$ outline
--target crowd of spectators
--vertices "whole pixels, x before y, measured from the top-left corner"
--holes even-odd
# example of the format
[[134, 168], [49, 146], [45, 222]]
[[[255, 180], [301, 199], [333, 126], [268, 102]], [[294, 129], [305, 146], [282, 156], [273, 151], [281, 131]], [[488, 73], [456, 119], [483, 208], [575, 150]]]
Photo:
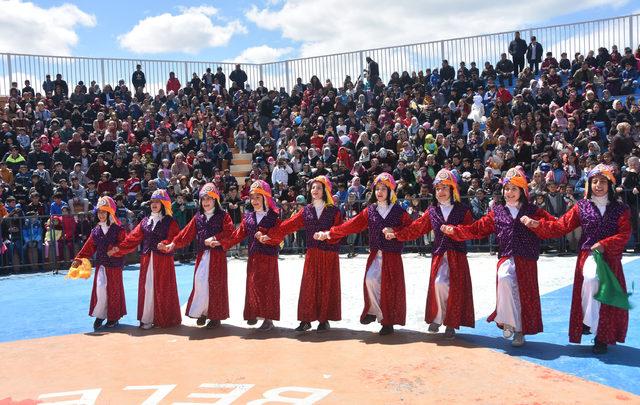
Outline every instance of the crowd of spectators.
[[[60, 74], [45, 78], [40, 94], [26, 81], [22, 89], [14, 82], [1, 119], [0, 176], [3, 266], [29, 262], [26, 252], [34, 246], [40, 263], [53, 254], [69, 258], [86, 239], [93, 224], [92, 209], [101, 194], [112, 194], [118, 205], [117, 215], [130, 230], [148, 209], [149, 196], [157, 188], [167, 189], [173, 200], [175, 217], [183, 227], [197, 205], [198, 188], [211, 180], [222, 190], [223, 205], [238, 224], [247, 201], [250, 183], [258, 178], [269, 182], [286, 218], [307, 202], [306, 185], [316, 175], [327, 175], [333, 184], [338, 203], [347, 219], [363, 208], [370, 193], [369, 182], [383, 170], [394, 174], [399, 200], [413, 217], [421, 215], [431, 200], [432, 180], [440, 168], [450, 168], [458, 176], [461, 192], [477, 219], [500, 199], [499, 177], [508, 169], [520, 164], [531, 178], [532, 202], [559, 216], [582, 196], [586, 170], [601, 161], [614, 166], [621, 185], [617, 192], [633, 208], [633, 226], [637, 232], [640, 108], [634, 95], [640, 66], [640, 49], [625, 48], [621, 55], [615, 45], [567, 58], [563, 52], [558, 60], [532, 37], [529, 45], [517, 36], [497, 62], [486, 61], [481, 71], [474, 61], [454, 68], [444, 59], [440, 68], [392, 74], [388, 82], [382, 82], [377, 62], [368, 57], [363, 79], [354, 82], [348, 75], [341, 84], [313, 76], [307, 83], [300, 77], [290, 91], [267, 89], [262, 82], [252, 89], [240, 64], [227, 76], [221, 68], [194, 75], [184, 84], [171, 72], [164, 90], [152, 95], [145, 91], [146, 81], [142, 65], [137, 66], [131, 77], [131, 90], [122, 79], [116, 86], [79, 83], [70, 86]], [[234, 148], [252, 154], [252, 169], [245, 180], [230, 175]], [[287, 243], [302, 245], [303, 241], [294, 238]], [[575, 239], [566, 246], [575, 249]]]

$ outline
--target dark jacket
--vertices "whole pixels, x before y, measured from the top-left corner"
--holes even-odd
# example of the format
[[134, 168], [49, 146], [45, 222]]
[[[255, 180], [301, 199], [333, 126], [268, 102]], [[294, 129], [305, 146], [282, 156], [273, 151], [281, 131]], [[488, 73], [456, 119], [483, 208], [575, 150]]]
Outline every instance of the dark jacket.
[[520, 57], [524, 56], [527, 51], [527, 46], [526, 41], [520, 38], [516, 39], [514, 39], [510, 44], [508, 50], [509, 54], [515, 57]]
[[[538, 63], [542, 61], [543, 52], [543, 48], [541, 44], [538, 42], [534, 43], [530, 43], [527, 49], [526, 54], [526, 60], [532, 62], [538, 62]], [[536, 56], [535, 54], [535, 59], [532, 59], [532, 54], [534, 45], [536, 50], [535, 49]]]

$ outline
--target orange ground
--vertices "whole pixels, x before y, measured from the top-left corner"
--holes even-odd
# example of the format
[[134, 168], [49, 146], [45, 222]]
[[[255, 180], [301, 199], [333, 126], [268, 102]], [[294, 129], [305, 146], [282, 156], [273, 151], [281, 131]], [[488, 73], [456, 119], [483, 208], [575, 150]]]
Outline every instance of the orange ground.
[[[281, 328], [265, 334], [252, 329], [224, 326], [214, 331], [182, 326], [171, 330], [149, 332], [127, 327], [115, 333], [73, 335], [0, 344], [0, 398], [11, 397], [15, 400], [36, 399], [43, 394], [95, 389], [100, 389], [96, 404], [124, 404], [143, 403], [155, 390], [124, 390], [128, 386], [176, 385], [163, 388], [169, 393], [157, 403], [190, 402], [215, 403], [216, 399], [194, 399], [189, 393], [220, 394], [232, 392], [235, 387], [200, 388], [200, 384], [248, 384], [235, 401], [222, 403], [245, 403], [262, 398], [266, 391], [284, 387], [305, 387], [319, 390], [315, 394], [320, 404], [357, 404], [494, 403], [542, 404], [579, 403], [640, 403], [640, 397], [562, 373], [486, 349], [474, 347], [460, 341], [450, 343], [436, 336], [404, 331], [388, 337], [337, 328], [320, 335], [315, 332], [299, 335]], [[288, 391], [281, 396], [302, 398], [312, 395], [309, 391], [296, 393]], [[50, 402], [77, 399], [77, 395], [46, 399]]]

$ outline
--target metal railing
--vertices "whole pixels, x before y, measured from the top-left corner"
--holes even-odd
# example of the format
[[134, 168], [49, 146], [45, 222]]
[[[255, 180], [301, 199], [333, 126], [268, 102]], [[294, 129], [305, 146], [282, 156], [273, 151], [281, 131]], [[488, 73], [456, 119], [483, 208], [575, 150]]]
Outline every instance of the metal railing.
[[[300, 76], [306, 84], [314, 74], [324, 82], [327, 78], [337, 87], [341, 86], [345, 76], [350, 75], [354, 81], [366, 67], [365, 57], [369, 56], [379, 64], [380, 76], [385, 83], [395, 71], [417, 71], [440, 66], [442, 59], [447, 59], [451, 65], [456, 66], [463, 60], [468, 64], [474, 60], [481, 70], [485, 61], [495, 63], [503, 52], [507, 52], [509, 43], [513, 38], [514, 29], [511, 31], [364, 50], [260, 64], [241, 63], [248, 76], [248, 82], [254, 89], [262, 79], [267, 88], [285, 87], [289, 91]], [[53, 81], [57, 73], [61, 73], [69, 86], [70, 94], [78, 81], [84, 81], [87, 85], [94, 80], [102, 87], [106, 84], [116, 85], [121, 78], [132, 90], [131, 77], [136, 65], [141, 64], [145, 73], [147, 83], [145, 91], [155, 95], [160, 88], [164, 89], [170, 72], [174, 71], [183, 86], [191, 79], [193, 72], [201, 76], [209, 66], [214, 74], [218, 66], [222, 67], [227, 79], [235, 64], [227, 62], [201, 61], [184, 61], [53, 56], [0, 53], [0, 95], [8, 95], [12, 82], [17, 82], [19, 87], [28, 79], [36, 91], [41, 92], [45, 74], [51, 74]], [[528, 40], [531, 35], [535, 35], [546, 51], [552, 51], [556, 57], [565, 51], [571, 58], [575, 52], [585, 53], [603, 46], [609, 48], [615, 44], [622, 50], [626, 45], [634, 48], [640, 40], [640, 13], [618, 17], [542, 27], [520, 29], [522, 38]]]

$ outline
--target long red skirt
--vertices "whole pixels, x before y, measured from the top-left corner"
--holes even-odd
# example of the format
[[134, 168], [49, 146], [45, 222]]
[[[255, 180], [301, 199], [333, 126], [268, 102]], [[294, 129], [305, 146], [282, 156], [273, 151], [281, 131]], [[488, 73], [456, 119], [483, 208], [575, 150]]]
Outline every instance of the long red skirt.
[[[162, 328], [176, 326], [181, 324], [181, 319], [180, 306], [177, 288], [174, 261], [173, 255], [154, 254], [153, 263], [154, 322], [154, 325]], [[140, 255], [140, 273], [139, 278], [138, 301], [137, 319], [142, 321], [145, 299], [145, 288], [151, 253]]]
[[[227, 276], [227, 263], [226, 252], [220, 249], [210, 249], [209, 272], [208, 276], [209, 286], [208, 292], [209, 296], [207, 318], [213, 320], [223, 320], [229, 317], [228, 287]], [[186, 312], [188, 316], [194, 296], [195, 286], [195, 273], [202, 258], [204, 252], [200, 251], [197, 255], [194, 272], [194, 285], [188, 301]]]
[[[123, 285], [122, 274], [123, 269], [120, 267], [105, 267], [105, 272], [107, 280], [107, 320], [118, 320], [127, 314], [125, 296]], [[95, 308], [97, 301], [96, 286], [99, 268], [99, 265], [94, 272], [93, 286], [91, 296], [89, 314], [91, 316]]]
[[[540, 298], [538, 283], [537, 264], [536, 260], [529, 259], [518, 256], [514, 256], [521, 308], [522, 333], [525, 335], [531, 335], [539, 333], [543, 331]], [[489, 323], [494, 320], [497, 314], [495, 310], [487, 319]], [[502, 263], [508, 259], [508, 257], [503, 257], [498, 261], [497, 268], [498, 270]], [[496, 275], [496, 289], [497, 287], [497, 273]]]
[[[628, 311], [615, 307], [604, 304], [600, 305], [599, 318], [597, 332], [598, 341], [608, 344], [624, 343], [625, 341], [628, 325]], [[582, 336], [583, 315], [582, 306], [581, 295], [583, 280], [583, 267], [586, 260], [592, 252], [584, 250], [579, 253], [577, 260], [574, 279], [570, 318], [569, 331], [569, 339], [571, 343], [580, 343]], [[626, 283], [621, 262], [620, 257], [611, 258], [605, 250], [604, 256], [605, 260], [618, 280], [623, 289], [626, 291]]]
[[[446, 253], [449, 267], [449, 294], [443, 324], [457, 329], [461, 326], [474, 327], [475, 321], [472, 286], [469, 267], [466, 253], [451, 250]], [[441, 264], [443, 259], [443, 255], [434, 255], [432, 259], [425, 315], [425, 321], [432, 324], [437, 314], [438, 310], [436, 298], [435, 281]]]
[[245, 320], [250, 320], [260, 318], [272, 320], [279, 320], [280, 316], [280, 294], [279, 283], [278, 256], [271, 256], [258, 253], [254, 253], [249, 255], [247, 266], [247, 272], [245, 302], [244, 311], [243, 315]]
[[321, 250], [316, 248], [309, 248], [306, 253], [298, 303], [298, 320], [307, 322], [318, 321], [322, 322], [330, 320], [337, 321], [341, 319], [341, 298], [339, 257], [338, 252]]
[[[382, 312], [383, 318], [380, 323], [385, 326], [398, 325], [404, 325], [406, 317], [406, 297], [403, 264], [401, 254], [383, 251], [382, 255], [381, 286], [380, 308]], [[372, 250], [369, 255], [363, 284], [364, 300], [365, 304], [361, 317], [361, 321], [368, 313], [370, 304], [367, 292], [366, 279], [366, 274], [369, 270], [373, 261], [377, 254], [377, 250]]]

